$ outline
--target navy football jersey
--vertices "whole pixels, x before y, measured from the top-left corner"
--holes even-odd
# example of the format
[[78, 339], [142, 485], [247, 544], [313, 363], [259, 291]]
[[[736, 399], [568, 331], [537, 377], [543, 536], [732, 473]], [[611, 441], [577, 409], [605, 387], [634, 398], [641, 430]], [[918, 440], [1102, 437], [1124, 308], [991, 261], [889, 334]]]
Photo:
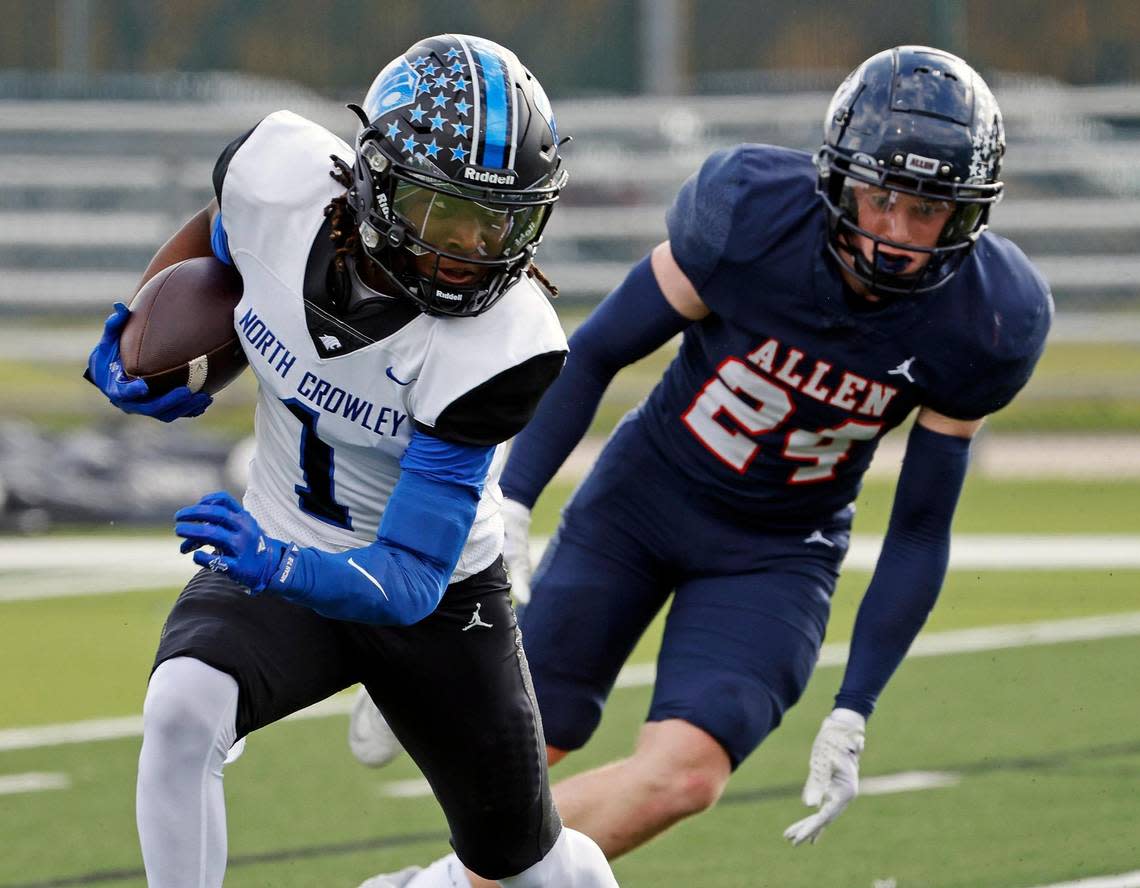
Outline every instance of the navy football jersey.
[[1042, 350], [1053, 310], [1047, 284], [1014, 243], [985, 232], [957, 275], [941, 288], [874, 307], [857, 304], [826, 252], [826, 214], [816, 190], [816, 171], [808, 153], [750, 144], [713, 154], [682, 188], [667, 218], [672, 253], [712, 314], [687, 328], [678, 354], [639, 412], [648, 438], [687, 479], [731, 514], [810, 523], [827, 519], [852, 503], [880, 438], [921, 404], [953, 418], [976, 419], [1004, 407], [1025, 384]]

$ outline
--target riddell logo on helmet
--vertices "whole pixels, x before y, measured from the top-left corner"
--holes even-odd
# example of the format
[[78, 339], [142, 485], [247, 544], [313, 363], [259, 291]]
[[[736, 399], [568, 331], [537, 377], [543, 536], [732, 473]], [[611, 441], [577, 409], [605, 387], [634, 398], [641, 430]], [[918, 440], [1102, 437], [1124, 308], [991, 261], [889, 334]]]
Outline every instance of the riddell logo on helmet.
[[466, 165], [463, 172], [463, 178], [467, 181], [496, 185], [514, 185], [517, 180], [517, 174], [514, 170], [494, 171]]

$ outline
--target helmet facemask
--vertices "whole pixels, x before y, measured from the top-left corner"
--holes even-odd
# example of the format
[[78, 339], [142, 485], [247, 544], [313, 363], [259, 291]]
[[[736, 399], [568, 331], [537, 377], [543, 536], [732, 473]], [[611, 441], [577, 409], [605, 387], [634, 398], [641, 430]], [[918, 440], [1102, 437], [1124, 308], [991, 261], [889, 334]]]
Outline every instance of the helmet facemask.
[[362, 137], [358, 155], [357, 192], [364, 183], [371, 193], [368, 210], [360, 214], [360, 240], [365, 253], [384, 270], [403, 295], [431, 313], [445, 315], [475, 315], [490, 308], [525, 271], [533, 257], [562, 182], [515, 193], [462, 185], [434, 173], [431, 168], [392, 163], [373, 138]]
[[[988, 223], [990, 208], [1000, 197], [1001, 183], [961, 185], [888, 170], [868, 159], [850, 160], [825, 146], [818, 154], [819, 190], [829, 211], [829, 250], [843, 268], [878, 296], [890, 298], [928, 292], [944, 284], [956, 273]], [[883, 209], [892, 211], [900, 198], [906, 202], [918, 230], [922, 231], [924, 215], [942, 222], [931, 245], [891, 240], [860, 225], [860, 208], [872, 200], [884, 205]], [[918, 254], [926, 257], [920, 268], [909, 270], [905, 267], [913, 264], [899, 254]], [[855, 243], [858, 237], [866, 238], [872, 245], [870, 260]]]

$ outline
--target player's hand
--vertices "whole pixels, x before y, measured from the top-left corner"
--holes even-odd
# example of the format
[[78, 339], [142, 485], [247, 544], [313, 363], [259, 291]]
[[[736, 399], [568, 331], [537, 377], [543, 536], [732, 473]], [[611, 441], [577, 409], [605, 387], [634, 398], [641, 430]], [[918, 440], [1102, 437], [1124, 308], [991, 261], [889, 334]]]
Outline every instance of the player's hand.
[[805, 805], [820, 807], [818, 812], [794, 823], [785, 830], [784, 837], [797, 846], [805, 841], [816, 842], [825, 827], [835, 819], [858, 793], [859, 761], [865, 738], [865, 718], [853, 710], [837, 708], [826, 717], [812, 747], [808, 777], [802, 793], [802, 799]]
[[229, 494], [223, 491], [205, 495], [197, 504], [179, 510], [175, 515], [175, 533], [184, 538], [180, 551], [186, 553], [210, 545], [215, 552], [194, 551], [193, 560], [202, 567], [225, 574], [254, 593], [262, 592], [271, 580], [288, 547], [286, 543], [265, 535], [254, 518]]
[[511, 585], [511, 592], [516, 606], [524, 606], [529, 603], [531, 595], [530, 590], [531, 566], [529, 544], [529, 532], [531, 517], [530, 509], [516, 501], [504, 498], [502, 509], [505, 531], [504, 558]]
[[130, 309], [121, 302], [114, 305], [112, 313], [106, 320], [102, 337], [90, 354], [85, 376], [103, 392], [113, 405], [124, 412], [145, 415], [167, 422], [180, 418], [200, 415], [212, 402], [212, 396], [203, 392], [193, 393], [185, 385], [159, 396], [151, 396], [146, 381], [126, 375], [122, 366], [119, 341], [122, 330], [130, 316]]

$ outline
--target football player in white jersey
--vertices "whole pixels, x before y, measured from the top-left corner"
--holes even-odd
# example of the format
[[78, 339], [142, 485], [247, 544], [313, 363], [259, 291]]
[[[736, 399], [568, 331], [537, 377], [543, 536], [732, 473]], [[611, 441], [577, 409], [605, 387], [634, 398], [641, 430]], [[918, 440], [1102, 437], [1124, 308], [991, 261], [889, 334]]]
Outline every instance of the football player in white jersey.
[[[476, 36], [442, 35], [420, 41], [380, 71], [361, 107], [355, 150], [321, 127], [285, 110], [272, 114], [226, 148], [213, 171], [217, 200], [188, 222], [154, 257], [143, 280], [183, 258], [213, 255], [240, 271], [244, 290], [233, 320], [259, 385], [255, 451], [244, 501], [216, 492], [175, 515], [182, 546], [202, 568], [180, 595], [164, 627], [147, 693], [137, 791], [137, 821], [150, 886], [221, 886], [227, 861], [222, 766], [231, 747], [248, 733], [362, 681], [428, 778], [449, 822], [453, 847], [464, 866], [513, 888], [617, 885], [603, 855], [590, 838], [562, 827], [550, 794], [543, 738], [502, 563], [498, 446], [520, 430], [563, 365], [567, 346], [555, 314], [534, 281], [532, 259], [550, 211], [566, 181], [553, 114], [541, 86], [510, 50]], [[118, 304], [89, 360], [89, 376], [117, 407], [168, 421], [203, 412], [210, 397], [181, 388], [156, 398], [120, 368], [117, 339], [130, 311]]]

